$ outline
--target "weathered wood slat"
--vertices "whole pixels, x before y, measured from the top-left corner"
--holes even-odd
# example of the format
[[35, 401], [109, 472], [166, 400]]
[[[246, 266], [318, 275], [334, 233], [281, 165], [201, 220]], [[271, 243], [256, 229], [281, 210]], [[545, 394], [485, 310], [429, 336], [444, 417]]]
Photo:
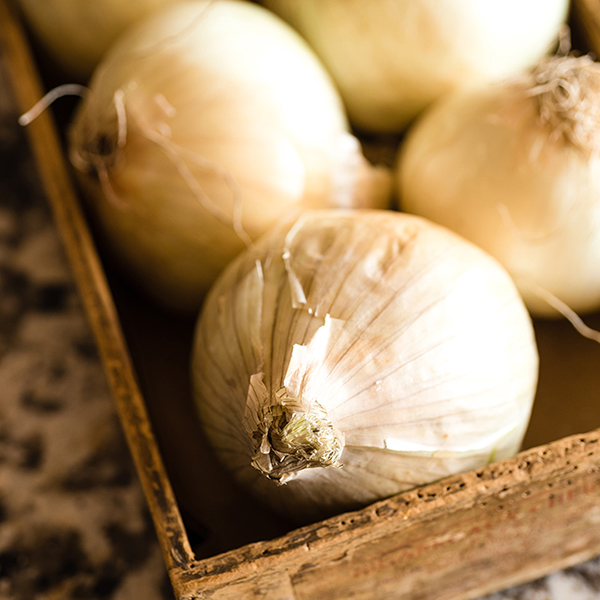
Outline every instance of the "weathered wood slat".
[[400, 598], [407, 600], [470, 600], [503, 587], [528, 581], [554, 570], [575, 564], [598, 554], [600, 548], [600, 433], [596, 431], [584, 435], [571, 437], [522, 453], [515, 457], [483, 469], [420, 488], [355, 513], [351, 513], [294, 531], [276, 540], [254, 544], [198, 563], [178, 572], [178, 598], [259, 598], [267, 600], [306, 600], [312, 598], [345, 599]]

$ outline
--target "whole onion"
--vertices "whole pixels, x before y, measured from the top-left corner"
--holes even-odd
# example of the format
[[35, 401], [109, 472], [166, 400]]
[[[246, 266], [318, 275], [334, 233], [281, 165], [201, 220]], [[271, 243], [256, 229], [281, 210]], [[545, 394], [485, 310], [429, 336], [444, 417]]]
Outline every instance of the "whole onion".
[[530, 310], [539, 316], [555, 316], [572, 311], [583, 313], [600, 308], [600, 65], [589, 57], [558, 56], [544, 61], [531, 72], [479, 91], [458, 93], [442, 101], [420, 119], [409, 133], [399, 153], [397, 175], [400, 204], [405, 211], [421, 215], [448, 227], [474, 242], [496, 257], [513, 276]]
[[517, 452], [527, 426], [536, 387], [538, 359], [530, 318], [510, 277], [493, 258], [453, 233], [418, 217], [387, 211], [307, 211], [296, 221], [276, 228], [227, 267], [207, 297], [197, 325], [192, 361], [195, 396], [201, 422], [220, 459], [242, 485], [275, 509], [303, 522], [351, 509], [450, 474], [475, 468]]
[[179, 2], [128, 30], [104, 59], [92, 78], [90, 90], [77, 114], [70, 133], [70, 154], [89, 202], [90, 212], [108, 249], [132, 280], [163, 305], [174, 310], [197, 311], [205, 292], [224, 266], [286, 213], [310, 207], [382, 207], [389, 203], [389, 172], [369, 166], [356, 139], [350, 133], [340, 97], [322, 65], [303, 40], [288, 25], [260, 5], [234, 0]]
[[534, 64], [556, 44], [569, 7], [569, 0], [262, 0], [265, 5], [294, 25], [308, 40], [331, 72], [341, 92], [354, 125], [361, 129], [384, 132], [401, 130], [418, 114], [440, 96], [457, 87], [485, 85], [516, 73]]

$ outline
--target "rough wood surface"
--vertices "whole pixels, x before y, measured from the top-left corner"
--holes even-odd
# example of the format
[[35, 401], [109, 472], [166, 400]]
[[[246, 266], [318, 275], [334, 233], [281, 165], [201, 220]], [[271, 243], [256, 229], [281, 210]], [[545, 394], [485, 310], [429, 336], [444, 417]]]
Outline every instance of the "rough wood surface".
[[305, 600], [316, 598], [469, 600], [503, 587], [530, 580], [556, 569], [580, 562], [600, 552], [599, 508], [600, 486], [600, 433], [570, 437], [483, 469], [421, 488], [363, 510], [300, 529], [274, 541], [254, 544], [190, 566], [177, 574], [179, 598], [262, 598], [270, 600]]

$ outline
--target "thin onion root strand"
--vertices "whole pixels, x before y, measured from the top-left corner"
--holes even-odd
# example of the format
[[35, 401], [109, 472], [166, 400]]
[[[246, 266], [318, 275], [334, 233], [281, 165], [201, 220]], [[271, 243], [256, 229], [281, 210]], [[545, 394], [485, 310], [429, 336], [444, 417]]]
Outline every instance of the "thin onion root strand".
[[76, 96], [83, 98], [89, 93], [89, 89], [85, 85], [73, 84], [65, 84], [55, 87], [44, 95], [33, 107], [18, 118], [19, 125], [24, 126], [28, 126], [52, 105], [57, 99], [67, 96]]
[[111, 183], [108, 169], [105, 163], [101, 159], [94, 162], [95, 170], [103, 192], [105, 197], [117, 208], [121, 210], [125, 210], [129, 208], [129, 206], [126, 202], [119, 198], [118, 194], [115, 191]]
[[595, 330], [584, 323], [581, 317], [572, 309], [568, 305], [546, 289], [536, 283], [530, 282], [531, 289], [536, 295], [564, 317], [572, 324], [576, 331], [584, 337], [600, 344], [600, 331]]
[[[238, 237], [249, 250], [254, 249], [254, 243], [242, 225], [242, 196], [241, 191], [232, 175], [205, 159], [182, 148], [157, 131], [142, 128], [143, 134], [148, 140], [154, 142], [172, 162], [186, 184], [205, 210], [224, 224], [232, 227]], [[204, 191], [188, 166], [186, 160], [215, 173], [219, 177], [223, 179], [233, 196], [233, 202], [232, 215], [213, 201]]]

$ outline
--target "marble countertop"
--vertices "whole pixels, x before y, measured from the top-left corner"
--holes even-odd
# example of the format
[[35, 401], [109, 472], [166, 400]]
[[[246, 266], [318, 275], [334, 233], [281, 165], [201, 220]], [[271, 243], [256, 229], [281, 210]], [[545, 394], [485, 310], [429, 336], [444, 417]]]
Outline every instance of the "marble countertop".
[[[173, 597], [153, 526], [130, 458], [91, 333], [49, 211], [40, 188], [24, 134], [17, 124], [17, 112], [0, 56], [0, 600], [102, 599], [123, 600], [161, 600]], [[488, 596], [485, 600], [600, 600], [600, 558], [551, 575], [534, 582]]]

